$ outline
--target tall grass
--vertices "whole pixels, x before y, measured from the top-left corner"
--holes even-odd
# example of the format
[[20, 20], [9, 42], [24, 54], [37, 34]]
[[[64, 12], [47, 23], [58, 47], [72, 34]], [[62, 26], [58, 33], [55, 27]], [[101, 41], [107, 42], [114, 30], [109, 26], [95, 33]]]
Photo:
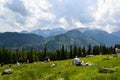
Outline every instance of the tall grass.
[[[85, 62], [90, 62], [95, 65], [91, 66], [76, 66], [72, 65], [72, 61], [71, 59], [67, 60], [56, 61], [52, 62], [45, 63], [41, 62], [36, 62], [29, 64], [20, 64], [22, 65], [18, 67], [16, 64], [12, 64], [11, 69], [15, 70], [13, 74], [5, 75], [0, 76], [0, 80], [58, 80], [62, 79], [67, 80], [120, 80], [120, 57], [113, 57], [113, 55], [99, 55], [101, 56], [96, 56], [81, 58], [79, 58]], [[113, 73], [99, 73], [99, 68], [103, 68], [104, 67], [115, 68], [116, 66], [116, 71]], [[4, 65], [6, 66], [0, 67], [0, 73], [2, 73], [2, 71], [9, 68], [9, 65]], [[50, 67], [51, 63], [52, 65], [54, 62], [55, 66], [56, 67]], [[107, 57], [109, 57], [109, 60], [104, 60], [106, 59], [103, 59]]]

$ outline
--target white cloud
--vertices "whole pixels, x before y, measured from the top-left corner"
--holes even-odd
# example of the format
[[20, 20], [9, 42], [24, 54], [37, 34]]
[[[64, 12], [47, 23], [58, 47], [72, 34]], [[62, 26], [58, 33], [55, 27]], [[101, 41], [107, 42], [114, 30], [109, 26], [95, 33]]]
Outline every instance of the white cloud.
[[67, 21], [64, 17], [63, 17], [59, 19], [60, 25], [61, 27], [65, 28], [69, 27], [69, 25]]
[[[120, 4], [119, 6], [120, 0], [99, 0], [98, 3], [98, 7], [95, 14], [95, 20], [97, 21], [94, 22], [96, 26], [97, 25], [101, 26], [101, 29], [104, 30], [108, 31], [109, 32], [116, 31], [116, 28], [118, 27], [115, 27], [120, 25], [119, 22], [120, 24], [120, 13], [119, 15], [120, 11]], [[120, 30], [119, 28], [118, 30]]]
[[75, 23], [75, 27], [76, 26], [80, 28], [84, 28], [85, 27], [82, 23], [78, 21], [78, 22]]
[[75, 28], [86, 28], [86, 26], [78, 20], [71, 18], [72, 22], [72, 27]]
[[29, 29], [33, 28], [40, 22], [38, 21], [42, 19], [45, 20], [51, 20], [52, 21], [55, 17], [55, 15], [48, 10], [53, 6], [51, 4], [46, 1], [48, 0], [33, 0], [35, 1], [26, 0], [25, 3], [25, 5], [27, 9], [30, 14], [27, 18], [26, 16], [26, 21], [25, 19], [26, 25], [23, 25]]
[[[0, 25], [0, 28], [4, 28], [2, 29], [0, 29], [0, 31], [4, 32], [5, 31], [11, 31], [12, 28], [12, 31], [20, 31], [24, 29], [34, 29], [36, 25], [40, 23], [40, 20], [48, 20], [53, 21], [55, 17], [55, 15], [48, 10], [53, 6], [46, 0], [33, 0], [35, 1], [27, 0], [2, 0], [2, 1], [0, 0], [0, 5], [1, 3], [0, 9], [1, 13], [0, 11], [0, 18], [2, 21]], [[25, 13], [25, 17], [24, 15]], [[2, 27], [3, 26], [5, 27]]]
[[68, 29], [85, 27], [95, 29], [99, 29], [104, 30], [110, 32], [120, 30], [119, 25], [120, 27], [120, 4], [119, 6], [120, 0], [85, 0], [87, 1], [81, 0], [65, 0], [63, 3], [63, 0], [0, 0], [0, 31], [4, 32], [5, 31], [20, 31], [25, 29], [26, 30], [31, 30], [39, 28], [44, 29], [49, 28], [62, 27]]

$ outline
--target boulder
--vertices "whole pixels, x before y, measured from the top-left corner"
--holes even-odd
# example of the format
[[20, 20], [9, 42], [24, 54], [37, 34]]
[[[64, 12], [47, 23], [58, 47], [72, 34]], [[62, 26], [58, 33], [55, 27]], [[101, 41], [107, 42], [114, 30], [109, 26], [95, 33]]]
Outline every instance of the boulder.
[[52, 64], [49, 66], [54, 67], [55, 67], [55, 64]]
[[105, 57], [105, 58], [102, 59], [104, 60], [110, 60], [110, 58], [109, 57]]
[[64, 80], [64, 78], [60, 78], [57, 80]]
[[1, 75], [10, 74], [14, 73], [13, 72], [13, 70], [11, 69], [7, 69], [3, 71]]
[[93, 57], [95, 55], [88, 55], [85, 57]]
[[113, 68], [100, 68], [99, 71], [99, 73], [111, 73], [115, 72], [115, 69]]

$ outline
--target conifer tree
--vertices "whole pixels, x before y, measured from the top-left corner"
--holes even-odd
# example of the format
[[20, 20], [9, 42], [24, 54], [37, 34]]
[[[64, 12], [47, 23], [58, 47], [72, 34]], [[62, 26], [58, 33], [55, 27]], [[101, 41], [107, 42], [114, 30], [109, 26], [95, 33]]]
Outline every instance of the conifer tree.
[[85, 46], [83, 46], [82, 51], [82, 57], [85, 57], [87, 55], [86, 52]]
[[70, 59], [73, 58], [73, 54], [72, 51], [73, 53], [72, 46], [73, 45], [70, 45], [70, 52], [69, 57]]
[[91, 55], [91, 52], [92, 48], [90, 43], [88, 46], [87, 55]]
[[61, 57], [62, 61], [64, 59], [66, 59], [66, 57], [64, 45], [62, 45], [61, 52]]
[[75, 44], [74, 47], [74, 57], [77, 56], [77, 48]]
[[79, 47], [78, 50], [78, 57], [82, 57], [81, 53], [82, 53], [81, 47]]
[[100, 49], [98, 45], [97, 45], [93, 47], [93, 55], [99, 55], [100, 51]]
[[43, 57], [44, 59], [47, 55], [47, 46], [45, 44], [43, 55], [44, 53]]

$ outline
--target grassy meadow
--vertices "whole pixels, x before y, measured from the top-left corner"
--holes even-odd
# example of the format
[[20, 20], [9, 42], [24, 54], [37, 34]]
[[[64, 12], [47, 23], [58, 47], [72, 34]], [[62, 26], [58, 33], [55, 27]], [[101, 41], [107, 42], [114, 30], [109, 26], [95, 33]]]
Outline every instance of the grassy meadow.
[[[19, 67], [15, 64], [12, 64], [11, 69], [15, 70], [14, 71], [13, 74], [5, 75], [0, 75], [0, 80], [120, 80], [120, 57], [115, 57], [112, 55], [101, 55], [97, 56], [93, 56], [82, 58], [79, 59], [82, 60], [85, 62], [89, 62], [95, 65], [89, 66], [76, 66], [72, 65], [72, 59], [66, 60], [57, 61], [53, 61], [46, 63], [40, 62], [36, 62], [28, 64], [22, 63], [21, 64]], [[111, 73], [99, 73], [99, 68], [116, 68], [115, 72]], [[10, 68], [8, 63], [8, 65], [4, 65], [3, 67], [0, 67], [0, 72], [1, 74], [3, 70], [8, 69]], [[54, 67], [49, 66], [52, 64], [56, 64], [55, 65]], [[109, 58], [110, 59], [105, 59], [105, 58]]]

